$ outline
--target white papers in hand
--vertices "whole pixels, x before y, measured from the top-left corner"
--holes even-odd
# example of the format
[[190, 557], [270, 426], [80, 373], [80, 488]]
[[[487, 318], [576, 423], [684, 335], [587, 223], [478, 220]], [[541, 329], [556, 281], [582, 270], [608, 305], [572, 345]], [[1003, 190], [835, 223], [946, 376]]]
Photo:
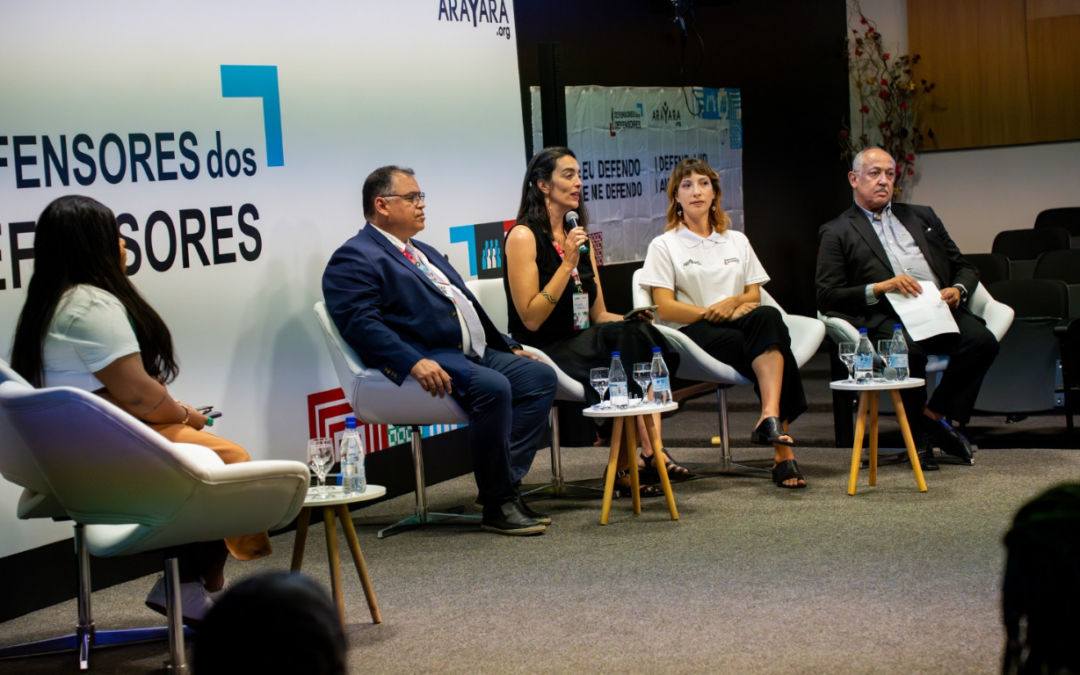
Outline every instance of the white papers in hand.
[[958, 327], [947, 304], [940, 296], [940, 291], [932, 281], [918, 281], [923, 290], [921, 294], [906, 297], [898, 291], [885, 293], [913, 340], [918, 341], [942, 334], [959, 332]]

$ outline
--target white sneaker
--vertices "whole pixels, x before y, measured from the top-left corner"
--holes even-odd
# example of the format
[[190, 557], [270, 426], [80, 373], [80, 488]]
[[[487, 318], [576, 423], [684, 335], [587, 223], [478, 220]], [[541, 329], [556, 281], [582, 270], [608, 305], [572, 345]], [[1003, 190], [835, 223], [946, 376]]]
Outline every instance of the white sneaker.
[[[180, 584], [180, 599], [184, 624], [196, 629], [214, 604], [214, 600], [200, 582], [189, 582]], [[164, 576], [160, 576], [148, 595], [145, 602], [147, 607], [163, 615], [167, 615], [165, 581]]]

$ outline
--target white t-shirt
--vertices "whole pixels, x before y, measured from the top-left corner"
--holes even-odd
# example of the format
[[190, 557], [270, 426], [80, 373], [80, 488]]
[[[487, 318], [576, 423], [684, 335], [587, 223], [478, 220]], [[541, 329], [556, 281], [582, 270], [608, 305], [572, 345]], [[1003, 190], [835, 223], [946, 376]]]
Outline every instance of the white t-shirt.
[[104, 387], [94, 374], [123, 356], [141, 351], [126, 309], [115, 296], [97, 287], [85, 284], [72, 287], [61, 297], [45, 337], [43, 347], [44, 387], [69, 386], [89, 391], [95, 391]]
[[[729, 230], [722, 234], [713, 232], [708, 238], [703, 238], [681, 225], [676, 229], [666, 232], [650, 243], [639, 283], [642, 288], [662, 287], [674, 291], [676, 301], [702, 307], [707, 307], [726, 298], [742, 294], [746, 285], [765, 284], [770, 279], [758, 259], [747, 237], [741, 231]], [[663, 322], [668, 325], [677, 327], [686, 325], [673, 322]]]

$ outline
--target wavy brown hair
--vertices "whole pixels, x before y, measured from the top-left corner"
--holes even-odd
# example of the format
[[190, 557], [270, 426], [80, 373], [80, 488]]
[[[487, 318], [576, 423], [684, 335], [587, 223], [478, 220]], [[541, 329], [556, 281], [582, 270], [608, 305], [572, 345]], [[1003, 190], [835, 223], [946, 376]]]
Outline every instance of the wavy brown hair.
[[682, 211], [675, 197], [682, 180], [693, 173], [708, 177], [712, 184], [715, 195], [713, 207], [709, 212], [708, 218], [712, 230], [718, 233], [723, 233], [731, 224], [731, 219], [722, 208], [721, 203], [722, 195], [717, 172], [706, 162], [698, 158], [690, 157], [679, 162], [673, 170], [667, 186], [667, 194], [669, 198], [669, 206], [666, 213], [667, 221], [665, 232], [675, 229], [681, 221]]

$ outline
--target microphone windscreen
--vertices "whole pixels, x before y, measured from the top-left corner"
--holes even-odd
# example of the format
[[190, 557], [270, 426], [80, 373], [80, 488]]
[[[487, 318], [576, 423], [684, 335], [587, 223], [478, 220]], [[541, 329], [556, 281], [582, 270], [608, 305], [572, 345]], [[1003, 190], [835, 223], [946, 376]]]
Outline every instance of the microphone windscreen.
[[571, 228], [578, 227], [579, 216], [576, 211], [571, 210], [565, 215], [564, 220], [569, 223]]

